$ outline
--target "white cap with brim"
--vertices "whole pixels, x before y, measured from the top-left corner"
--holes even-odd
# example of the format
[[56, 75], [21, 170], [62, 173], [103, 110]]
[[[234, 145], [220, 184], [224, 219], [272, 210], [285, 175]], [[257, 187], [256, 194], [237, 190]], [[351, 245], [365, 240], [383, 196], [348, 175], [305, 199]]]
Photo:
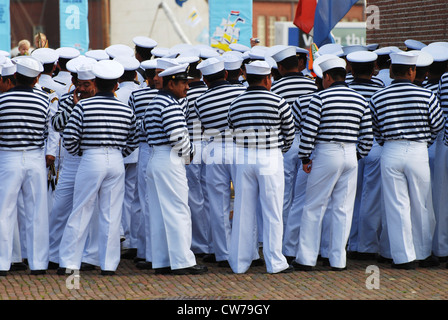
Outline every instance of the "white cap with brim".
[[266, 53], [268, 49], [267, 47], [263, 46], [254, 46], [249, 52], [249, 58], [255, 60], [264, 60], [265, 58]]
[[202, 74], [206, 76], [209, 75], [217, 73], [225, 69], [224, 65], [224, 61], [222, 59], [214, 58], [210, 58], [205, 60], [198, 64], [197, 69], [201, 71]]
[[77, 57], [68, 61], [66, 67], [69, 72], [73, 73], [77, 73], [78, 69], [79, 66], [83, 64], [92, 64], [97, 62], [95, 59], [86, 57], [86, 56], [81, 55]]
[[322, 79], [323, 77], [323, 73], [321, 68], [320, 65], [323, 61], [337, 57], [337, 56], [330, 54], [325, 54], [316, 58], [313, 63], [313, 71], [316, 75], [318, 78]]
[[347, 58], [347, 61], [354, 63], [368, 63], [373, 62], [377, 60], [378, 56], [376, 53], [369, 51], [354, 51], [356, 52], [349, 53], [346, 58]]
[[296, 54], [309, 54], [309, 51], [306, 49], [298, 47], [296, 47]]
[[16, 72], [27, 77], [33, 78], [38, 77], [41, 72], [43, 72], [43, 66], [41, 62], [34, 58], [30, 57], [26, 57], [21, 59], [13, 60], [16, 64], [16, 68], [17, 68]]
[[404, 43], [406, 47], [412, 50], [420, 50], [426, 46], [427, 45], [417, 40], [409, 39], [404, 42]]
[[408, 52], [415, 53], [418, 57], [416, 64], [416, 67], [427, 67], [431, 65], [434, 61], [434, 59], [430, 53], [419, 50], [413, 50]]
[[379, 56], [384, 55], [389, 55], [394, 52], [401, 52], [402, 50], [395, 46], [386, 46], [388, 47], [383, 47], [373, 51], [375, 53]]
[[433, 58], [435, 62], [439, 62], [448, 61], [448, 52], [447, 47], [446, 47], [442, 45], [429, 45], [421, 50], [422, 52], [426, 52], [430, 54]]
[[250, 50], [250, 47], [246, 46], [242, 44], [237, 43], [233, 43], [229, 45], [230, 50], [235, 51], [237, 51], [243, 53]]
[[7, 76], [11, 76], [15, 74], [17, 69], [16, 64], [14, 64], [12, 60], [8, 58], [6, 58], [6, 61], [2, 64], [1, 68], [1, 76], [5, 77]]
[[269, 65], [272, 69], [278, 69], [278, 66], [276, 62], [271, 56], [267, 55], [265, 56], [265, 60]]
[[259, 75], [270, 75], [271, 73], [271, 67], [268, 62], [264, 61], [254, 61], [246, 65], [246, 74]]
[[109, 60], [110, 58], [106, 51], [102, 49], [98, 49], [94, 50], [90, 50], [85, 53], [85, 56], [91, 58], [92, 58], [98, 61], [105, 60]]
[[134, 56], [134, 50], [130, 47], [126, 45], [122, 44], [115, 44], [110, 46], [105, 49], [106, 53], [113, 59], [114, 58], [122, 55], [127, 56]]
[[94, 80], [96, 77], [94, 73], [93, 72], [93, 68], [94, 64], [81, 64], [77, 69], [77, 76], [78, 80]]
[[338, 68], [346, 68], [346, 61], [343, 59], [337, 56], [333, 56], [335, 57], [331, 57], [319, 63], [320, 68], [322, 69], [322, 73], [324, 73], [330, 70]]
[[56, 50], [56, 51], [60, 59], [69, 59], [67, 60], [73, 59], [79, 56], [80, 56], [80, 51], [74, 48], [70, 47], [61, 47], [57, 49]]
[[419, 56], [412, 52], [396, 52], [390, 54], [391, 62], [392, 64], [407, 65], [416, 65]]
[[346, 56], [351, 53], [361, 51], [365, 52], [369, 50], [368, 49], [367, 46], [361, 45], [351, 45], [342, 47], [344, 54]]
[[143, 48], [152, 48], [156, 47], [158, 43], [154, 40], [148, 37], [144, 36], [137, 36], [133, 38], [133, 41], [135, 45]]
[[107, 80], [111, 80], [118, 79], [122, 76], [124, 72], [124, 68], [119, 62], [112, 60], [103, 60], [94, 64], [92, 72], [93, 72], [96, 77], [97, 78]]
[[34, 50], [31, 54], [31, 56], [35, 58], [41, 62], [43, 64], [54, 64], [59, 58], [59, 56], [55, 49], [47, 48], [39, 48]]
[[317, 52], [319, 54], [317, 55], [331, 54], [335, 55], [339, 57], [340, 57], [344, 56], [344, 52], [341, 45], [339, 44], [333, 43], [329, 43], [331, 44], [326, 44], [319, 48]]
[[170, 67], [160, 73], [159, 74], [160, 77], [166, 77], [164, 78], [174, 79], [185, 80], [192, 79], [192, 77], [189, 77], [187, 73], [187, 68], [189, 64], [185, 63], [180, 65]]
[[151, 52], [153, 56], [158, 57], [164, 57], [169, 54], [169, 48], [163, 47], [157, 47], [153, 49], [152, 48]]
[[197, 56], [178, 56], [175, 60], [177, 63], [182, 64], [186, 63], [191, 64], [199, 61], [201, 59]]
[[125, 71], [133, 71], [137, 70], [140, 66], [140, 62], [133, 56], [119, 56], [117, 57], [116, 57], [112, 60], [119, 62], [123, 66]]
[[176, 59], [166, 58], [160, 58], [158, 59], [157, 60], [157, 69], [161, 69], [164, 70], [174, 66], [178, 66], [179, 64], [174, 60]]
[[150, 69], [156, 69], [157, 67], [157, 60], [159, 59], [149, 59], [151, 60], [146, 60], [141, 62], [140, 66], [145, 70]]
[[277, 48], [276, 52], [272, 52], [271, 56], [277, 63], [280, 62], [285, 59], [294, 56], [296, 56], [296, 48], [292, 46], [280, 46], [282, 47], [277, 47]]
[[219, 55], [219, 53], [215, 50], [210, 47], [211, 48], [207, 48], [203, 47], [204, 48], [200, 48], [200, 58], [204, 59], [208, 59], [214, 57], [218, 57]]

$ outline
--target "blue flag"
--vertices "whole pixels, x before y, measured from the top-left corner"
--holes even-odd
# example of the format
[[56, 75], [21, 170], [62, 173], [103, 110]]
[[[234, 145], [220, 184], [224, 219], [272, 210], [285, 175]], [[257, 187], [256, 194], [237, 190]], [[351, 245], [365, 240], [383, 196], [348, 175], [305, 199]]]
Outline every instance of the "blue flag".
[[175, 0], [176, 4], [180, 6], [181, 8], [183, 4], [184, 3], [188, 0]]
[[89, 37], [88, 14], [88, 0], [60, 0], [60, 47], [73, 47], [79, 50], [82, 54], [89, 50]]
[[356, 0], [318, 0], [315, 12], [314, 28], [314, 32], [313, 36], [315, 44], [319, 47], [327, 43], [332, 43], [331, 31], [335, 26], [347, 13], [356, 2], [359, 2]]
[[0, 50], [3, 50], [9, 52], [11, 51], [11, 36], [10, 13], [10, 0], [0, 0]]

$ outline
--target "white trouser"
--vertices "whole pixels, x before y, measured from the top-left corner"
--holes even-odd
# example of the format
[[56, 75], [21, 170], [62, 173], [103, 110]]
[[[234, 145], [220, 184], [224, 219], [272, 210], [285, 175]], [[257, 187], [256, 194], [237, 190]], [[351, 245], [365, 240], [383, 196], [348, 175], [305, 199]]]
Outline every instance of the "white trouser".
[[208, 195], [206, 181], [206, 165], [204, 161], [202, 161], [202, 152], [207, 144], [206, 142], [195, 142], [195, 147], [196, 153], [192, 162], [186, 168], [186, 173], [188, 181], [189, 193], [189, 201], [188, 201], [191, 212], [192, 226], [192, 249], [194, 253], [213, 253], [212, 244]]
[[120, 260], [120, 225], [124, 193], [124, 179], [125, 173], [122, 154], [120, 150], [111, 148], [95, 148], [85, 150], [82, 155], [75, 181], [73, 201], [73, 209], [65, 227], [60, 246], [60, 267], [79, 270], [88, 234], [90, 224], [95, 212], [95, 206], [98, 205], [98, 247], [101, 270], [115, 271]]
[[386, 217], [392, 257], [395, 263], [399, 264], [427, 258], [431, 254], [432, 240], [435, 222], [432, 204], [431, 184], [427, 145], [423, 143], [400, 140], [396, 141], [385, 142], [381, 159], [381, 175]]
[[137, 235], [137, 257], [145, 259], [147, 261], [152, 261], [152, 251], [150, 235], [149, 210], [149, 201], [148, 203], [149, 196], [147, 190], [147, 180], [148, 180], [146, 172], [149, 158], [152, 157], [153, 148], [150, 148], [148, 144], [145, 142], [139, 145], [138, 165], [137, 168], [138, 172], [137, 181], [138, 186], [137, 188], [140, 208], [141, 212]]
[[236, 163], [234, 184], [235, 192], [234, 212], [231, 235], [231, 244], [229, 248], [229, 263], [234, 273], [243, 273], [248, 270], [253, 260], [258, 257], [257, 207], [259, 202], [263, 228], [263, 251], [266, 267], [268, 273], [276, 273], [288, 268], [288, 263], [282, 253], [283, 220], [282, 222], [284, 179], [283, 156], [280, 149], [254, 149], [237, 147], [236, 152]]
[[194, 254], [191, 250], [192, 227], [191, 222], [191, 213], [188, 204], [188, 184], [186, 176], [185, 164], [177, 155], [170, 146], [154, 146], [152, 155], [149, 159], [146, 172], [147, 176], [147, 192], [149, 196], [149, 205], [150, 228], [152, 251], [152, 264], [153, 268], [171, 267], [171, 269], [179, 269], [194, 266], [196, 262]]
[[231, 183], [234, 172], [233, 157], [235, 151], [235, 147], [233, 143], [217, 142], [213, 141], [208, 144], [206, 148], [204, 157], [206, 164], [206, 183], [208, 191], [210, 217], [210, 221], [213, 243], [213, 247], [217, 261], [221, 261], [228, 260], [231, 228], [230, 214], [231, 206]]
[[[27, 257], [29, 264], [31, 270], [38, 270], [47, 269], [48, 265], [48, 251], [49, 239], [47, 193], [47, 179], [44, 153], [43, 149], [35, 149], [24, 151], [0, 151], [0, 192], [0, 270], [9, 270], [12, 261], [13, 241], [14, 232], [17, 221], [24, 226], [25, 234]], [[22, 192], [24, 208], [24, 216], [17, 215], [17, 205], [20, 191]]]
[[363, 190], [362, 189], [363, 185], [364, 173], [364, 165], [365, 157], [364, 159], [358, 160], [358, 164], [357, 183], [355, 199], [353, 214], [352, 221], [347, 247], [347, 251], [358, 251], [359, 239], [359, 214], [362, 195]]
[[355, 198], [357, 179], [357, 167], [356, 148], [354, 144], [334, 143], [318, 143], [315, 148], [312, 168], [308, 178], [305, 204], [302, 215], [299, 238], [298, 250], [296, 260], [300, 264], [312, 266], [316, 265], [322, 234], [322, 222], [325, 215], [329, 215], [329, 227], [331, 231], [328, 240], [328, 256], [331, 266], [341, 268], [346, 267], [346, 253], [345, 249], [350, 231]]
[[294, 139], [291, 147], [284, 155], [284, 176], [285, 182], [284, 191], [283, 214], [283, 218], [284, 227], [285, 229], [289, 214], [292, 209], [292, 205], [294, 200], [294, 191], [298, 170], [299, 160], [298, 156], [299, 142], [299, 135], [296, 135]]
[[140, 201], [138, 195], [138, 172], [137, 163], [127, 163], [125, 166], [125, 190], [121, 225], [122, 229], [121, 234], [125, 236], [125, 240], [122, 244], [124, 248], [137, 248], [138, 236], [138, 230], [141, 220], [141, 210]]
[[446, 191], [448, 187], [448, 148], [443, 141], [443, 131], [438, 136], [436, 141], [433, 145], [435, 155], [433, 164], [434, 166], [434, 175], [432, 175], [432, 186], [433, 204], [436, 222], [433, 241], [433, 246], [432, 248], [434, 255], [441, 257], [448, 256], [448, 209], [446, 195]]

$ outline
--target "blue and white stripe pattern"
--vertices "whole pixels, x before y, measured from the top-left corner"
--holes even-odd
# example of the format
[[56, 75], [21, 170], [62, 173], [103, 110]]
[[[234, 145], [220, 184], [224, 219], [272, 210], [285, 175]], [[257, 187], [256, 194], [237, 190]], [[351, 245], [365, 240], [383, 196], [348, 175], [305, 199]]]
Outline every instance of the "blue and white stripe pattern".
[[42, 148], [45, 144], [46, 135], [48, 131], [49, 119], [49, 107], [50, 103], [49, 96], [44, 91], [22, 86], [17, 86], [0, 96], [0, 150], [29, 150], [38, 148]]
[[63, 131], [69, 119], [71, 113], [74, 107], [73, 93], [67, 93], [62, 95], [60, 100], [59, 103], [58, 109], [54, 116], [51, 119], [52, 125], [55, 130], [59, 132]]
[[432, 144], [439, 131], [443, 129], [444, 117], [437, 98], [435, 94], [429, 90], [417, 86], [406, 80], [395, 80], [387, 87], [379, 91], [373, 95], [370, 101], [375, 137], [380, 146], [386, 141], [393, 140], [407, 140]]
[[[190, 88], [187, 93], [187, 99], [189, 112], [189, 116], [187, 120], [187, 125], [190, 136], [190, 140], [194, 138], [194, 133], [198, 131], [199, 133], [201, 132], [200, 121], [198, 116], [195, 110], [195, 103], [196, 99], [208, 90], [208, 88], [205, 83], [201, 81], [196, 81], [198, 82], [193, 82], [189, 84]], [[194, 127], [199, 125], [199, 128]]]
[[290, 73], [285, 75], [273, 84], [272, 83], [271, 91], [279, 95], [285, 99], [290, 106], [291, 106], [297, 98], [305, 94], [317, 91], [317, 87], [312, 79], [308, 78], [304, 76], [300, 73]]
[[359, 156], [363, 157], [367, 155], [373, 144], [373, 137], [371, 115], [367, 102], [364, 97], [352, 89], [348, 88], [345, 82], [335, 82], [328, 88], [319, 92], [314, 94], [309, 104], [309, 109], [304, 123], [302, 129], [302, 133], [299, 148], [299, 157], [304, 163], [308, 161], [316, 143], [326, 143], [330, 142], [347, 143], [353, 143], [357, 144], [357, 151]]
[[94, 97], [83, 99], [76, 104], [73, 110], [63, 133], [63, 138], [64, 146], [70, 154], [77, 155], [81, 154], [84, 149], [106, 147], [115, 148], [121, 150], [123, 156], [127, 156], [138, 147], [138, 138], [136, 130], [136, 119], [133, 111], [127, 106], [114, 97], [113, 93], [98, 93]]
[[359, 93], [369, 102], [374, 93], [383, 88], [385, 87], [383, 86], [382, 86], [375, 82], [371, 80], [363, 79], [359, 78], [355, 78], [352, 82], [348, 83], [348, 87], [354, 90]]
[[448, 146], [448, 123], [447, 119], [448, 113], [448, 73], [444, 73], [441, 78], [439, 83], [438, 90], [438, 96], [440, 104], [440, 106], [443, 112], [445, 121], [444, 139], [444, 143]]
[[304, 123], [304, 121], [308, 112], [309, 104], [312, 98], [314, 93], [310, 93], [301, 96], [295, 100], [293, 104], [291, 106], [294, 119], [296, 135], [300, 133]]
[[140, 142], [146, 142], [146, 135], [142, 127], [142, 122], [144, 117], [145, 111], [147, 107], [157, 94], [159, 90], [150, 87], [146, 87], [141, 89], [136, 90], [131, 93], [129, 99], [128, 104], [133, 111], [136, 117], [137, 123], [137, 128], [139, 135]]

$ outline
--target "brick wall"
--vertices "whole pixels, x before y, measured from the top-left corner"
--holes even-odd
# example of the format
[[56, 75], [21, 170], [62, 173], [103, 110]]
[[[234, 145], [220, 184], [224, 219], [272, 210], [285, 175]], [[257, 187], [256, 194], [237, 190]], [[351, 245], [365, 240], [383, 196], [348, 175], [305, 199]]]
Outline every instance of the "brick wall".
[[[378, 43], [382, 46], [397, 46], [404, 50], [404, 41], [407, 39], [415, 39], [427, 44], [438, 41], [448, 41], [448, 0], [367, 0], [367, 6], [374, 5], [379, 8], [379, 29], [367, 29], [367, 43]], [[369, 11], [366, 16], [369, 17]]]

